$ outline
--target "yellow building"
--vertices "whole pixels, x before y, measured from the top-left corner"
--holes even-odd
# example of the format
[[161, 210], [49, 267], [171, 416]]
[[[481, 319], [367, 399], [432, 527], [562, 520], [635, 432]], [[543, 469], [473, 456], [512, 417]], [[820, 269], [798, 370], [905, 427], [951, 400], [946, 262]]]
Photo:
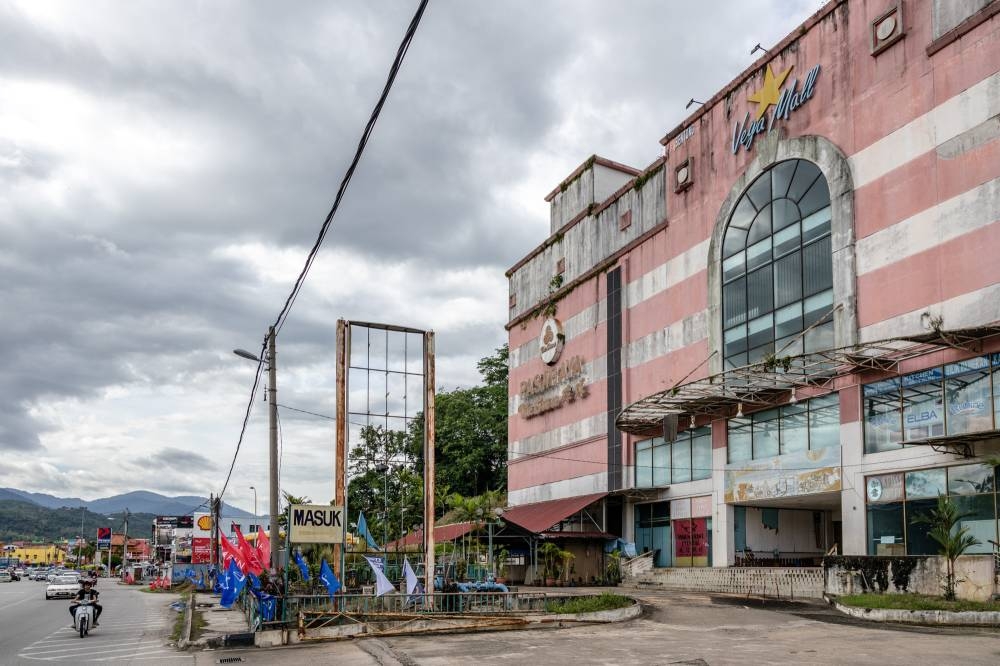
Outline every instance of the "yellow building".
[[66, 555], [65, 550], [59, 546], [51, 544], [23, 545], [11, 544], [5, 548], [4, 557], [18, 558], [23, 565], [35, 565], [63, 563]]

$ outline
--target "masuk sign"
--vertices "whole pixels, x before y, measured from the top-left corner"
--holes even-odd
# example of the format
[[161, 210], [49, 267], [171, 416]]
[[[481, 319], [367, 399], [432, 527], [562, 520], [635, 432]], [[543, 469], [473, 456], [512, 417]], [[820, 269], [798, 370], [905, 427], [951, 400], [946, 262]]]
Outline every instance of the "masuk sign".
[[[794, 112], [813, 97], [815, 86], [821, 68], [818, 64], [808, 72], [800, 88], [798, 79], [793, 79], [790, 84], [782, 88], [783, 84], [791, 71], [791, 67], [776, 76], [767, 64], [763, 86], [753, 94], [748, 96], [748, 100], [758, 104], [755, 116], [751, 119], [751, 112], [748, 110], [742, 121], [734, 124], [732, 143], [731, 147], [734, 154], [742, 147], [749, 151], [758, 135], [772, 130], [778, 120], [787, 121]], [[765, 114], [771, 106], [775, 107], [769, 118]]]
[[343, 544], [345, 539], [344, 516], [343, 506], [317, 505], [289, 505], [289, 543], [312, 543]]

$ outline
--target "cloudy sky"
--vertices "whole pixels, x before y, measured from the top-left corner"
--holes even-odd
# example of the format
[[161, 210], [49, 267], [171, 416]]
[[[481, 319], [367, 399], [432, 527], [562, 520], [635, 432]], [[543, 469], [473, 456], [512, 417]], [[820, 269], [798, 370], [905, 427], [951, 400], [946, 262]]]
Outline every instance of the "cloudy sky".
[[[0, 1], [0, 300], [6, 350], [0, 368], [0, 486], [92, 499], [143, 488], [172, 495], [218, 493], [233, 455], [255, 367], [230, 353], [236, 346], [256, 351], [288, 294], [331, 203], [417, 1], [262, 2]], [[706, 99], [753, 61], [750, 47], [775, 43], [822, 4], [816, 0], [744, 0], [733, 2], [554, 0], [432, 0], [332, 229], [278, 340], [279, 404], [333, 414], [334, 342], [336, 318], [389, 322], [437, 331], [438, 384], [448, 389], [477, 382], [475, 361], [505, 341], [507, 286], [504, 271], [548, 235], [547, 192], [592, 153], [642, 168], [660, 155], [659, 139], [683, 119], [688, 98]], [[326, 502], [332, 495], [332, 422], [282, 410], [282, 488]], [[267, 405], [257, 401], [226, 500], [250, 508], [252, 484], [261, 490], [260, 511], [267, 511]]]

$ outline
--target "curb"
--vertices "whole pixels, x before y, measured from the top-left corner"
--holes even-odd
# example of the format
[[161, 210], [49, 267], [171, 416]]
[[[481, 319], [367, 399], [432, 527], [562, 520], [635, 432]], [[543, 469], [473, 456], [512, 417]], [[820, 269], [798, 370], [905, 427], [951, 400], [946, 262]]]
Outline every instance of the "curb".
[[830, 603], [840, 612], [852, 617], [873, 622], [947, 626], [981, 626], [996, 627], [1000, 626], [1000, 612], [994, 611], [951, 611], [929, 610], [876, 609], [848, 606], [841, 604], [831, 598]]
[[187, 648], [191, 642], [191, 635], [196, 593], [193, 589], [185, 610], [184, 628], [177, 647], [182, 650]]

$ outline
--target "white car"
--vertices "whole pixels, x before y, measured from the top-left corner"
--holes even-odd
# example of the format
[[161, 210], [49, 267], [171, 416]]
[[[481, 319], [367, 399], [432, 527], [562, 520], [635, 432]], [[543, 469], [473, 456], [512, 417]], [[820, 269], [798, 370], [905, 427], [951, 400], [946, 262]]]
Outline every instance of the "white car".
[[45, 596], [46, 599], [61, 598], [73, 598], [81, 588], [79, 581], [75, 576], [56, 576], [47, 586]]
[[5, 570], [0, 570], [0, 583], [5, 582], [12, 582], [13, 578], [9, 572]]

